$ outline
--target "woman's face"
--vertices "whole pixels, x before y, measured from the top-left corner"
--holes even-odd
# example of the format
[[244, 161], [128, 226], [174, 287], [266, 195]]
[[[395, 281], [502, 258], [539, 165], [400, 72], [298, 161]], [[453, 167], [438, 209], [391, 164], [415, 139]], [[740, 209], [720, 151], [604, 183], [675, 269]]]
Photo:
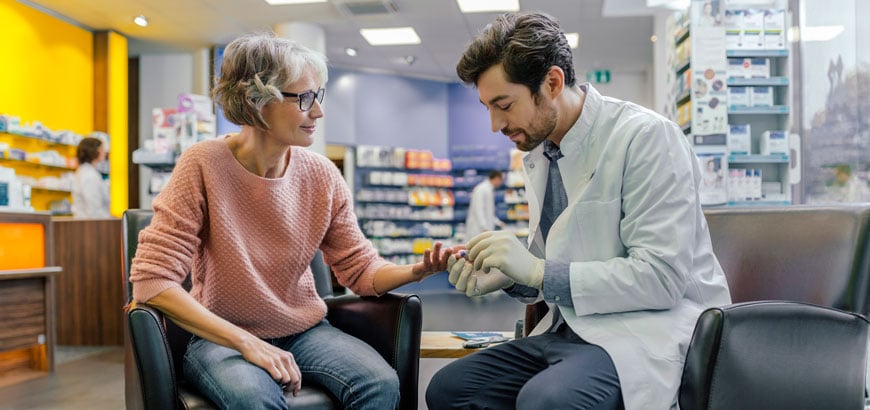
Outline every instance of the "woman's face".
[[[300, 111], [298, 98], [290, 97], [285, 97], [283, 102], [275, 101], [266, 105], [263, 109], [263, 117], [270, 126], [271, 130], [266, 130], [265, 133], [279, 142], [289, 145], [306, 147], [312, 145], [314, 141], [313, 135], [316, 129], [316, 120], [323, 117], [324, 113], [319, 102], [315, 100], [310, 109], [306, 111]], [[309, 91], [316, 91], [322, 87], [314, 70], [307, 68], [300, 79], [284, 88], [280, 91], [300, 94]]]
[[102, 162], [106, 160], [107, 154], [104, 144], [101, 144], [98, 149], [98, 153], [97, 158], [93, 161], [96, 163]]

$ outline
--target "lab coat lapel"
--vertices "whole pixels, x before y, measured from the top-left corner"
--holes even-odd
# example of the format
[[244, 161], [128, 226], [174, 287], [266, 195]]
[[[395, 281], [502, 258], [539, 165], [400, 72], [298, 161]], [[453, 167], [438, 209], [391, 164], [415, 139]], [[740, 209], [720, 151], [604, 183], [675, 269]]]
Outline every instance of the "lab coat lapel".
[[538, 227], [539, 227], [540, 219], [547, 179], [547, 161], [543, 154], [543, 146], [542, 144], [531, 151], [525, 154], [523, 158], [524, 170], [527, 178], [526, 195], [528, 200], [530, 220], [529, 221], [529, 248], [533, 254], [543, 257], [543, 242]]
[[601, 103], [601, 95], [590, 85], [584, 84], [579, 87], [586, 93], [585, 100], [581, 114], [576, 123], [567, 132], [560, 145], [560, 150], [565, 157], [558, 162], [561, 175], [568, 199], [569, 204], [577, 203], [579, 197], [584, 191], [589, 181], [595, 174], [594, 161], [589, 161], [595, 140], [595, 123], [598, 116]]

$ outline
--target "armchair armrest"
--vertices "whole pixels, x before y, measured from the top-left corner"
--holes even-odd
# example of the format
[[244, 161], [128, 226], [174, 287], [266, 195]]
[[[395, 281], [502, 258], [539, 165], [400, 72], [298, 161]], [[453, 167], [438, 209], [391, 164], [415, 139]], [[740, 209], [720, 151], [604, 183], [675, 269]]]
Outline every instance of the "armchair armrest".
[[137, 340], [132, 345], [132, 353], [135, 364], [138, 370], [139, 380], [138, 386], [131, 387], [133, 391], [139, 389], [136, 399], [141, 399], [142, 408], [151, 409], [161, 408], [166, 409], [176, 408], [176, 375], [172, 361], [172, 357], [165, 330], [163, 313], [154, 308], [141, 303], [131, 307], [127, 313], [128, 324], [131, 338]]
[[362, 297], [351, 295], [327, 299], [328, 312], [327, 317], [330, 323], [337, 328], [364, 341], [381, 354], [390, 365], [396, 369], [400, 383], [400, 409], [416, 409], [421, 335], [422, 329], [422, 311], [420, 299], [415, 295], [388, 294], [378, 297]]

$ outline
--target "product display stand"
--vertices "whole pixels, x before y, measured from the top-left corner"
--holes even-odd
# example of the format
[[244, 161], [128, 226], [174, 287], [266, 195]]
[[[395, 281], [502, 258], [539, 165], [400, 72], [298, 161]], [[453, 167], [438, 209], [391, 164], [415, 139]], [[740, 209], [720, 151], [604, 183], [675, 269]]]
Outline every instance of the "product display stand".
[[674, 47], [671, 53], [675, 75], [673, 95], [675, 103], [674, 118], [692, 141], [703, 177], [699, 194], [704, 206], [724, 206], [786, 205], [791, 203], [791, 186], [799, 177], [798, 161], [800, 137], [788, 132], [790, 121], [788, 44], [785, 40], [789, 12], [785, 0], [692, 0], [688, 13], [676, 13], [669, 22], [673, 35]]

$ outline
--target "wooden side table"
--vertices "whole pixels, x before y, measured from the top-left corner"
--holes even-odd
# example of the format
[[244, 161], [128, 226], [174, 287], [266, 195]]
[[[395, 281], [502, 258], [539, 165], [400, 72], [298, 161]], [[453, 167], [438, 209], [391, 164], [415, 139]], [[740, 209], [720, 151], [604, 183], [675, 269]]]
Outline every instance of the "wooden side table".
[[[464, 340], [454, 335], [449, 331], [423, 331], [421, 339], [421, 358], [461, 358], [482, 349], [466, 348], [462, 347]], [[501, 331], [502, 335], [513, 340], [514, 331]]]

